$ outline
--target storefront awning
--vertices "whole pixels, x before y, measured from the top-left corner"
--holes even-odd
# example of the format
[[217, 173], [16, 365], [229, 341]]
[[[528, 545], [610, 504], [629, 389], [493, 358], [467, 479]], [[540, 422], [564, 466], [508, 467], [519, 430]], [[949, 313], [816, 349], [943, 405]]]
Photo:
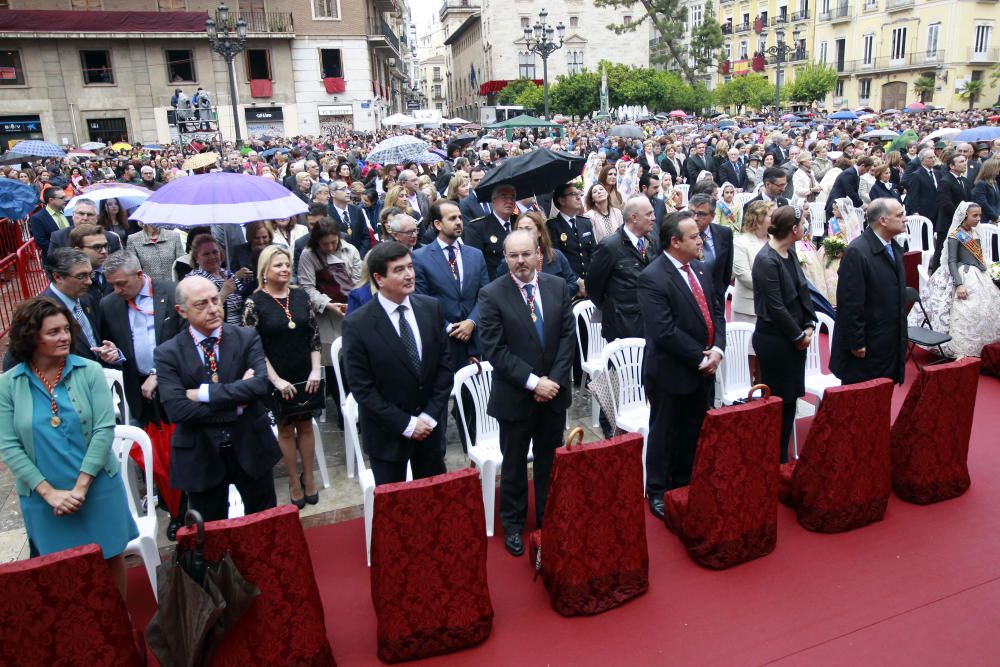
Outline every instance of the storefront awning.
[[5, 10], [0, 13], [0, 32], [120, 32], [149, 33], [175, 33], [179, 32], [204, 33], [207, 12], [195, 12], [173, 11], [168, 12], [146, 11], [75, 11], [53, 10]]

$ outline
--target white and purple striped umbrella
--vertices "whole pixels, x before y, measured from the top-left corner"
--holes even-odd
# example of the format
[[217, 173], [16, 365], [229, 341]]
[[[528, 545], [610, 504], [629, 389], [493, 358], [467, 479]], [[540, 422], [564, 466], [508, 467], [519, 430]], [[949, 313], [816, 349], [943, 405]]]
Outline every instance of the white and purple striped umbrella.
[[139, 221], [145, 224], [187, 227], [215, 224], [241, 224], [254, 221], [286, 218], [308, 211], [306, 204], [279, 183], [255, 176], [222, 172], [182, 177], [169, 183], [155, 192], [130, 215], [130, 219]]

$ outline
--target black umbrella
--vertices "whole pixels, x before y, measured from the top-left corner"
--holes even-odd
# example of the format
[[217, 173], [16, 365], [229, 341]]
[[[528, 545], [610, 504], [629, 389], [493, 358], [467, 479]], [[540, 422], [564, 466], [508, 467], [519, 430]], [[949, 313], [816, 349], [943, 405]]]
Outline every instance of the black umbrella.
[[641, 127], [634, 124], [622, 124], [613, 126], [607, 133], [608, 136], [618, 136], [628, 138], [643, 138], [645, 135]]
[[568, 182], [581, 175], [586, 164], [586, 158], [573, 154], [545, 149], [539, 149], [507, 160], [484, 177], [475, 191], [478, 201], [485, 202], [490, 200], [494, 189], [501, 185], [512, 185], [516, 190], [516, 195], [518, 199], [550, 192], [560, 185]]
[[456, 145], [461, 146], [470, 143], [474, 142], [478, 137], [478, 135], [472, 134], [463, 134], [455, 136], [449, 139], [448, 145]]

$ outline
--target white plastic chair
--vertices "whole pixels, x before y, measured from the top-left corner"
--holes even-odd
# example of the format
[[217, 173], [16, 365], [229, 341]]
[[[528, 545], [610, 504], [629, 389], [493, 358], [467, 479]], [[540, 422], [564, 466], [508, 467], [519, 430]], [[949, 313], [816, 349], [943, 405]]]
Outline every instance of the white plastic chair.
[[979, 226], [980, 233], [983, 237], [984, 246], [982, 250], [987, 266], [995, 262], [1000, 261], [1000, 252], [994, 250], [993, 246], [1000, 236], [1000, 230], [996, 225], [988, 223], [981, 223]]
[[642, 380], [642, 368], [645, 344], [645, 338], [626, 338], [613, 341], [607, 345], [602, 352], [602, 367], [614, 375], [618, 387], [611, 385], [614, 409], [614, 425], [626, 432], [639, 433], [643, 436], [642, 462], [643, 470], [643, 488], [645, 489], [646, 476], [645, 461], [649, 428], [650, 408], [645, 395]]
[[929, 219], [920, 215], [911, 215], [906, 217], [906, 224], [909, 243], [909, 251], [918, 250], [922, 252], [921, 261], [921, 265], [927, 267], [934, 253], [935, 245], [933, 226]]
[[[597, 307], [589, 300], [583, 300], [573, 306], [573, 314], [579, 351], [581, 359], [581, 369], [591, 381], [602, 372], [600, 362], [601, 352], [605, 343], [602, 333], [602, 323], [593, 321], [593, 314]], [[599, 418], [600, 406], [592, 391], [591, 393], [591, 408], [592, 426], [596, 429], [599, 425]], [[581, 333], [581, 319], [587, 331], [587, 349], [584, 351]]]
[[726, 345], [725, 354], [719, 370], [722, 381], [723, 394], [721, 403], [728, 405], [747, 396], [752, 384], [749, 366], [749, 350], [754, 329], [754, 324], [733, 322], [726, 325]]
[[806, 393], [816, 396], [818, 401], [822, 400], [825, 390], [831, 387], [841, 386], [841, 382], [835, 375], [828, 373], [823, 373], [821, 367], [820, 344], [820, 334], [823, 328], [826, 328], [828, 336], [828, 346], [832, 349], [832, 341], [834, 324], [833, 320], [823, 313], [817, 313], [818, 326], [807, 351], [805, 371], [805, 387]]
[[[330, 487], [331, 483], [322, 440], [321, 432], [317, 422], [314, 417], [311, 422], [315, 446], [315, 459], [319, 469], [323, 487], [325, 489]], [[348, 469], [348, 477], [352, 479], [354, 475], [353, 468], [353, 451], [347, 461]], [[278, 428], [276, 424], [271, 427], [276, 439], [278, 436]]]
[[824, 204], [820, 203], [812, 203], [808, 205], [810, 229], [813, 237], [822, 236], [825, 228], [826, 219], [825, 208]]
[[[346, 396], [341, 369], [342, 337], [338, 337], [332, 342], [331, 347], [330, 358], [334, 368], [338, 392], [338, 399], [342, 409], [346, 401]], [[351, 447], [347, 443], [345, 437], [345, 459], [348, 478], [354, 478], [355, 472], [355, 453]], [[328, 473], [324, 473], [324, 488], [329, 487]], [[320, 471], [325, 471], [325, 457], [324, 460], [324, 466]], [[318, 428], [317, 429], [317, 443], [319, 443]], [[319, 455], [319, 448], [316, 453]]]
[[[734, 285], [729, 285], [726, 289], [724, 297], [724, 311], [727, 302], [731, 303], [735, 293], [735, 289]], [[727, 322], [731, 321], [732, 314], [731, 310], [726, 311], [726, 318]]]
[[344, 403], [343, 412], [344, 420], [345, 440], [348, 446], [352, 448], [357, 466], [357, 477], [363, 498], [363, 509], [365, 529], [367, 565], [371, 566], [370, 554], [375, 482], [373, 473], [365, 464], [361, 448], [358, 425], [358, 406], [353, 396], [348, 395]]
[[690, 187], [689, 184], [679, 184], [673, 186], [675, 190], [681, 192], [682, 196], [682, 207], [686, 207], [688, 203], [688, 195]]
[[475, 445], [469, 445], [467, 453], [469, 458], [480, 470], [487, 536], [493, 536], [494, 528], [496, 476], [503, 459], [500, 447], [498, 421], [487, 413], [486, 408], [491, 391], [492, 364], [484, 361], [478, 365], [470, 364], [460, 369], [455, 375], [452, 394], [459, 412], [459, 426], [466, 437], [466, 441], [471, 443], [473, 439], [469, 437], [468, 423], [462, 399], [463, 387], [471, 395], [475, 413]]
[[752, 200], [756, 195], [751, 192], [741, 192], [734, 195], [734, 207], [741, 212], [748, 201]]
[[[129, 507], [139, 531], [139, 536], [129, 542], [123, 553], [127, 555], [137, 555], [141, 557], [149, 578], [154, 597], [158, 597], [156, 568], [161, 564], [157, 543], [158, 522], [155, 507], [155, 500], [151, 493], [153, 488], [153, 453], [150, 438], [142, 429], [128, 425], [119, 425], [115, 427], [112, 446], [120, 465], [120, 476], [124, 486]], [[141, 502], [133, 493], [135, 472], [129, 465], [131, 451], [134, 445], [139, 445], [143, 455], [146, 496]], [[145, 504], [145, 512], [140, 511]]]
[[116, 420], [123, 425], [130, 425], [130, 413], [128, 404], [125, 396], [123, 372], [115, 369], [103, 368], [104, 377], [108, 386], [112, 393]]
[[927, 292], [930, 278], [930, 274], [928, 269], [925, 265], [921, 264], [917, 266], [918, 276], [918, 286], [919, 292], [922, 298], [928, 294]]
[[229, 507], [227, 517], [230, 519], [239, 518], [245, 516], [245, 509], [242, 498], [234, 484], [230, 484], [228, 490], [228, 501]]

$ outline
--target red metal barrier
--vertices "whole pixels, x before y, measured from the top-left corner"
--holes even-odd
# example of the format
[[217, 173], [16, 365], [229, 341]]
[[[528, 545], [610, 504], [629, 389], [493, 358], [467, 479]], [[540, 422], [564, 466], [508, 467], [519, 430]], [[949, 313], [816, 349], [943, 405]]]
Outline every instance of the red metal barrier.
[[43, 260], [33, 238], [17, 250], [17, 268], [22, 294], [24, 299], [37, 295], [47, 287], [49, 283], [48, 277], [44, 270]]
[[6, 218], [0, 218], [0, 257], [6, 257], [7, 255], [16, 253], [21, 246], [31, 238], [27, 220], [13, 220]]
[[41, 257], [33, 238], [19, 247], [16, 252], [0, 259], [0, 338], [8, 333], [16, 305], [22, 301], [37, 295], [47, 287], [49, 283], [47, 275], [44, 271]]

